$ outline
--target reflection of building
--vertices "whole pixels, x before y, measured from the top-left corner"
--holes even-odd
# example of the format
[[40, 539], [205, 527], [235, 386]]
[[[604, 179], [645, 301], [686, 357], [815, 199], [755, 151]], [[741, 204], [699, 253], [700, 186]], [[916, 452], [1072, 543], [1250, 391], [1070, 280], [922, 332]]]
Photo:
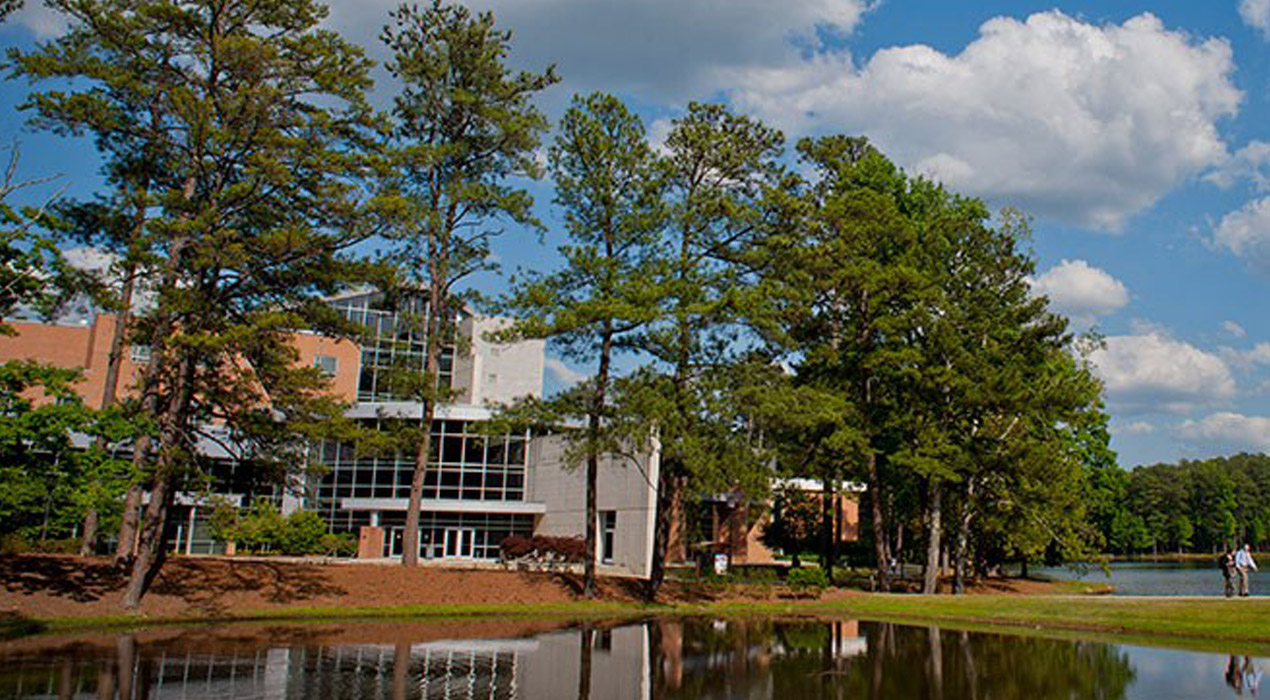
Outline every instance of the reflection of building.
[[158, 700], [307, 700], [313, 698], [360, 698], [380, 700], [552, 700], [578, 697], [581, 684], [589, 687], [589, 697], [599, 700], [652, 700], [650, 629], [645, 624], [590, 631], [589, 666], [583, 662], [579, 630], [555, 632], [524, 639], [465, 639], [412, 643], [275, 646], [271, 648], [204, 651], [174, 648], [139, 648], [135, 664], [93, 657], [1, 659], [0, 697], [115, 697], [115, 690], [132, 689], [125, 697]]
[[[501, 541], [511, 534], [583, 535], [585, 528], [584, 473], [565, 464], [564, 440], [560, 435], [490, 434], [484, 427], [493, 415], [491, 405], [543, 393], [544, 341], [495, 344], [484, 337], [504, 321], [467, 315], [457, 320], [462, 342], [446, 348], [441, 359], [441, 381], [450, 397], [438, 407], [432, 427], [432, 452], [424, 484], [419, 553], [426, 559], [480, 560], [497, 558]], [[377, 429], [420, 421], [422, 404], [408, 400], [423, 362], [424, 341], [418, 332], [420, 305], [386, 308], [380, 295], [364, 291], [330, 299], [331, 305], [367, 330], [356, 340], [330, 338], [304, 331], [293, 335], [300, 365], [320, 368], [330, 379], [332, 393], [350, 404], [347, 415]], [[344, 442], [324, 441], [311, 447], [308, 458], [325, 466], [323, 475], [308, 484], [297, 484], [280, 498], [284, 512], [305, 508], [320, 513], [333, 531], [360, 534], [360, 557], [399, 556], [414, 464], [413, 451], [370, 454]], [[619, 571], [645, 575], [650, 565], [658, 455], [654, 452], [631, 459], [609, 458], [601, 465], [599, 487], [599, 559]], [[99, 407], [115, 318], [101, 313], [90, 322], [72, 326], [9, 321], [18, 335], [0, 339], [0, 360], [33, 359], [85, 371], [79, 389], [87, 405]], [[225, 445], [234, 442], [230, 435], [201, 446], [219, 490], [242, 506], [254, 496], [273, 494], [273, 485], [255, 483], [253, 470], [239, 468]], [[177, 550], [188, 553], [221, 551], [208, 532], [203, 503], [191, 495], [180, 495], [169, 538]], [[128, 396], [149, 359], [149, 348], [134, 344], [122, 358], [120, 394]]]

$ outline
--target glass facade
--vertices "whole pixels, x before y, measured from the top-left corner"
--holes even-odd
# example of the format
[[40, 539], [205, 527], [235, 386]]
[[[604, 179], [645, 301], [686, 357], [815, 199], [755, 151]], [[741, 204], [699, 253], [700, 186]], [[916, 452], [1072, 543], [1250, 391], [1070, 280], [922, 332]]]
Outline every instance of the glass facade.
[[[349, 319], [364, 327], [365, 335], [360, 339], [361, 351], [360, 372], [358, 380], [357, 401], [364, 402], [400, 401], [416, 400], [419, 393], [416, 383], [424, 365], [425, 351], [424, 337], [420, 328], [427, 306], [421, 299], [405, 300], [395, 308], [385, 308], [380, 295], [368, 294], [340, 300], [331, 304]], [[438, 385], [444, 387], [453, 386], [454, 345], [448, 344], [442, 347], [438, 370]]]
[[[423, 500], [473, 503], [524, 502], [529, 434], [493, 435], [482, 433], [478, 423], [449, 419], [434, 421], [432, 428], [432, 451], [424, 481]], [[346, 509], [343, 502], [347, 498], [409, 499], [414, 467], [414, 453], [406, 451], [384, 454], [357, 454], [354, 445], [327, 440], [318, 445], [318, 458], [327, 468], [316, 489], [316, 508], [335, 531], [355, 531], [359, 526], [371, 524], [369, 512]], [[420, 551], [426, 557], [497, 558], [499, 545], [509, 534], [531, 534], [533, 525], [531, 515], [492, 513], [449, 513], [425, 511], [422, 516]], [[387, 510], [382, 512], [380, 524], [385, 528], [385, 555], [400, 555], [400, 525], [404, 525], [405, 511]]]
[[[470, 559], [498, 559], [501, 543], [511, 535], [530, 536], [533, 531], [533, 515], [527, 514], [423, 512], [421, 516], [419, 542], [420, 556], [426, 559], [455, 558]], [[393, 557], [402, 555], [405, 512], [384, 513], [381, 522], [385, 532], [384, 556]]]
[[[431, 426], [431, 450], [424, 479], [419, 551], [424, 558], [497, 559], [502, 541], [512, 534], [533, 534], [532, 514], [481, 512], [481, 504], [525, 501], [528, 433], [493, 435], [484, 433], [480, 422], [437, 418]], [[325, 466], [325, 472], [317, 481], [309, 505], [325, 518], [334, 532], [357, 532], [359, 527], [372, 524], [372, 509], [348, 509], [346, 499], [383, 499], [395, 501], [376, 511], [375, 520], [384, 529], [384, 556], [401, 556], [405, 516], [404, 504], [409, 498], [415, 463], [414, 449], [358, 453], [353, 444], [329, 440], [315, 444], [316, 460]], [[361, 349], [357, 402], [417, 401], [426, 345], [420, 327], [427, 310], [426, 302], [418, 298], [401, 300], [391, 308], [379, 294], [362, 294], [331, 302], [346, 318], [364, 327], [364, 334], [358, 339]], [[443, 346], [439, 370], [439, 386], [453, 386], [455, 346]], [[387, 420], [374, 419], [367, 423], [376, 430], [389, 432], [396, 427]], [[472, 504], [459, 512], [450, 512], [449, 503]], [[445, 510], [437, 510], [436, 502], [446, 502]]]

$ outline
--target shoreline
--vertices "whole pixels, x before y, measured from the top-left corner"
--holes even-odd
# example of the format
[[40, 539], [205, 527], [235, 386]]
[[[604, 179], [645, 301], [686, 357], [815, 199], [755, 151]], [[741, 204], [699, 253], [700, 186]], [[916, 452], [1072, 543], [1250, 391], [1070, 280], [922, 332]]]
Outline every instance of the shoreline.
[[169, 628], [280, 623], [291, 625], [328, 624], [469, 622], [476, 625], [499, 621], [633, 621], [658, 617], [683, 617], [851, 619], [902, 624], [931, 625], [954, 630], [1183, 648], [1195, 650], [1270, 654], [1270, 621], [1270, 599], [1118, 598], [1085, 595], [969, 596], [860, 593], [831, 599], [657, 604], [580, 600], [565, 604], [339, 607], [297, 607], [211, 616], [79, 616], [46, 619], [0, 618], [0, 640], [12, 642], [69, 635]]
[[0, 559], [0, 639], [129, 629], [249, 623], [384, 622], [467, 620], [474, 624], [499, 620], [623, 620], [657, 616], [790, 617], [830, 617], [944, 626], [1016, 634], [1054, 634], [1080, 638], [1103, 637], [1153, 644], [1228, 648], [1234, 645], [1270, 650], [1270, 597], [1245, 599], [1105, 596], [1110, 586], [1082, 581], [1047, 582], [1034, 579], [995, 579], [979, 582], [970, 595], [881, 594], [831, 588], [818, 597], [796, 595], [782, 584], [668, 580], [654, 603], [643, 600], [643, 581], [602, 576], [598, 601], [580, 599], [581, 579], [571, 574], [383, 565], [351, 566], [306, 562], [181, 558], [169, 562], [137, 614], [124, 614], [118, 607], [121, 575], [104, 561], [71, 557], [19, 556]]

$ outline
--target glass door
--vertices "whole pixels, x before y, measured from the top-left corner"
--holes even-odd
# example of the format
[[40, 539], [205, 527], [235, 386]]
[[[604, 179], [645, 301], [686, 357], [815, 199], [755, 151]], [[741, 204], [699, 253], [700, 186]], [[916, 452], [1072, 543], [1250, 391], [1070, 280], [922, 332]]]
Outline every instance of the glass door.
[[445, 532], [445, 557], [450, 558], [472, 558], [475, 538], [475, 530], [468, 528], [448, 528]]

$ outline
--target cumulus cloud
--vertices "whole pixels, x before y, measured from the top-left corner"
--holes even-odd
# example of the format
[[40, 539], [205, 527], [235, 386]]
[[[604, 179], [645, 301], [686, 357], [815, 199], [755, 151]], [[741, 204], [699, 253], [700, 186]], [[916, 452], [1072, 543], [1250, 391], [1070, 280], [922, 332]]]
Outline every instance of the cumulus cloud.
[[545, 361], [545, 368], [552, 378], [564, 386], [572, 386], [588, 379], [590, 375], [573, 369], [557, 358], [548, 357]]
[[1212, 241], [1215, 247], [1227, 250], [1246, 261], [1252, 269], [1262, 274], [1270, 275], [1270, 196], [1249, 202], [1239, 209], [1226, 214], [1217, 225]]
[[1113, 276], [1083, 260], [1062, 260], [1060, 264], [1031, 280], [1034, 293], [1048, 297], [1054, 309], [1080, 323], [1089, 324], [1097, 317], [1113, 313], [1129, 303], [1129, 294], [1124, 284]]
[[1232, 320], [1225, 320], [1222, 325], [1222, 333], [1229, 337], [1239, 339], [1246, 337], [1247, 331], [1239, 324]]
[[1119, 434], [1149, 434], [1155, 432], [1156, 428], [1153, 424], [1145, 421], [1137, 421], [1115, 428], [1113, 431]]
[[1265, 452], [1270, 450], [1270, 417], [1250, 416], [1229, 412], [1218, 412], [1199, 420], [1186, 420], [1179, 428], [1179, 434], [1183, 439], [1230, 451], [1248, 449]]
[[1253, 348], [1246, 350], [1239, 350], [1225, 346], [1219, 349], [1219, 354], [1228, 365], [1245, 372], [1250, 371], [1260, 366], [1270, 366], [1270, 343], [1263, 342], [1256, 344]]
[[1096, 372], [1104, 382], [1109, 402], [1122, 413], [1133, 414], [1166, 412], [1171, 413], [1184, 413], [1200, 407], [1225, 403], [1236, 396], [1236, 383], [1228, 366], [1222, 358], [1159, 332], [1141, 335], [1113, 336], [1107, 338], [1105, 347], [1092, 352], [1091, 359]]
[[1270, 191], [1270, 142], [1254, 140], [1238, 150], [1216, 168], [1205, 176], [1207, 180], [1225, 189], [1239, 182], [1250, 182], [1257, 191]]
[[1260, 31], [1265, 38], [1270, 39], [1270, 0], [1241, 0], [1239, 7], [1240, 16], [1247, 25]]
[[45, 40], [58, 36], [66, 30], [67, 26], [64, 16], [47, 7], [44, 2], [37, 0], [27, 0], [22, 8], [12, 16], [10, 20], [24, 27], [38, 39]]
[[[466, 4], [478, 10], [492, 10], [500, 27], [512, 30], [515, 62], [535, 68], [557, 63], [566, 85], [562, 93], [600, 89], [661, 103], [707, 98], [722, 89], [721, 76], [737, 68], [786, 65], [798, 61], [801, 53], [827, 50], [823, 37], [849, 35], [869, 8], [867, 0], [731, 0], [727, 1], [633, 0], [598, 2], [591, 0], [472, 0]], [[331, 23], [382, 56], [375, 38], [399, 0], [331, 0]]]
[[84, 246], [64, 250], [62, 254], [68, 264], [77, 269], [95, 272], [105, 272], [120, 259], [118, 255], [100, 248]]
[[949, 56], [923, 44], [880, 50], [858, 68], [847, 55], [816, 55], [795, 66], [737, 72], [732, 95], [739, 106], [798, 131], [828, 126], [836, 131], [862, 132], [907, 167], [931, 175], [960, 190], [1024, 208], [1045, 217], [1111, 230], [1120, 229], [1130, 216], [1145, 209], [1177, 185], [1225, 161], [1228, 155], [1216, 121], [1236, 112], [1243, 95], [1230, 81], [1234, 66], [1230, 45], [1224, 39], [1198, 39], [1165, 28], [1159, 19], [1147, 13], [1117, 25], [1096, 26], [1056, 11], [1030, 15], [1024, 22], [1000, 16], [981, 25], [979, 37], [958, 54]]

